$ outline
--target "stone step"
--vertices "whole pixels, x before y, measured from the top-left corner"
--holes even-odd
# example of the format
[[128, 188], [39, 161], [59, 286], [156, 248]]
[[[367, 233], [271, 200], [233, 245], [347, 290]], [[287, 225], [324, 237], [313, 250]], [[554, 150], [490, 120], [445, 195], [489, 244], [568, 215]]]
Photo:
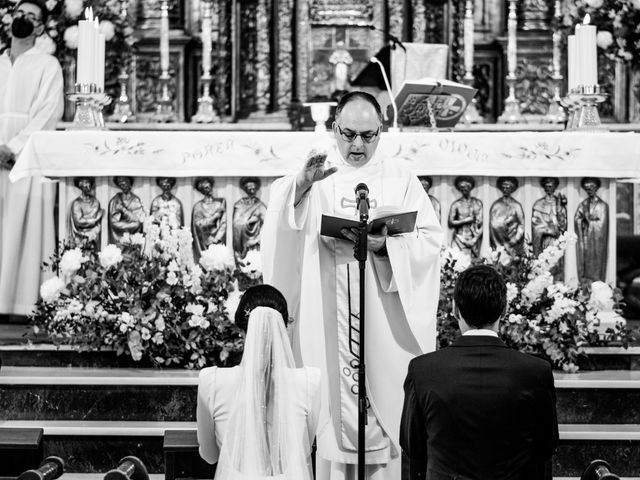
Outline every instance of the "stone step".
[[[198, 371], [143, 369], [105, 369], [73, 367], [3, 367], [0, 371], [0, 410], [6, 420], [48, 420], [179, 421], [195, 421]], [[559, 422], [570, 424], [640, 424], [640, 371], [593, 371], [574, 374], [555, 373]]]

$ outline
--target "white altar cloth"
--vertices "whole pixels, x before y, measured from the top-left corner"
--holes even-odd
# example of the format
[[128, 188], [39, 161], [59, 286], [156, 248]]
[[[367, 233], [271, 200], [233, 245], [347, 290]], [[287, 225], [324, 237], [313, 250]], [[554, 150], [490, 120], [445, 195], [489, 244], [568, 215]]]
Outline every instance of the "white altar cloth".
[[[248, 175], [266, 177], [279, 176], [297, 171], [311, 148], [334, 148], [331, 133], [283, 132], [212, 132], [90, 131], [46, 131], [33, 133], [10, 174], [11, 181], [34, 175], [57, 177], [126, 175], [144, 177], [162, 176], [189, 177], [208, 175], [235, 177]], [[418, 174], [443, 175], [465, 175], [536, 177], [544, 176], [571, 177], [594, 176], [609, 178], [640, 178], [640, 133], [516, 132], [433, 133], [429, 132], [410, 132], [396, 134], [382, 133], [379, 150], [383, 155], [403, 161]]]

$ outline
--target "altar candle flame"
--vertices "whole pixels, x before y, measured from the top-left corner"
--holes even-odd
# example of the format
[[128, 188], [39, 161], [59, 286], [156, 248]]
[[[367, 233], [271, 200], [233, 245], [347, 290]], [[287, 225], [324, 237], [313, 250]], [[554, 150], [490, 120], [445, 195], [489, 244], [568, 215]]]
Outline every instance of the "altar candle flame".
[[585, 25], [590, 24], [590, 15], [591, 14], [587, 13], [584, 18], [582, 23]]

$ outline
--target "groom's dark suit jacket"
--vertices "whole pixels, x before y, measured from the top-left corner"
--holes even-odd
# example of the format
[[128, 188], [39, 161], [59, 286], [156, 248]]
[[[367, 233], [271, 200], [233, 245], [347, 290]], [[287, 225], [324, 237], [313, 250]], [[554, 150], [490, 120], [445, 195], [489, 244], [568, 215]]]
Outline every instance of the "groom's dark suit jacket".
[[415, 471], [426, 470], [428, 480], [463, 479], [512, 480], [544, 479], [544, 463], [554, 453], [558, 440], [555, 390], [551, 368], [547, 362], [511, 349], [497, 338], [490, 336], [462, 336], [451, 346], [413, 359], [410, 363], [404, 387], [405, 397], [399, 442], [412, 464], [412, 478], [426, 478], [415, 476]]

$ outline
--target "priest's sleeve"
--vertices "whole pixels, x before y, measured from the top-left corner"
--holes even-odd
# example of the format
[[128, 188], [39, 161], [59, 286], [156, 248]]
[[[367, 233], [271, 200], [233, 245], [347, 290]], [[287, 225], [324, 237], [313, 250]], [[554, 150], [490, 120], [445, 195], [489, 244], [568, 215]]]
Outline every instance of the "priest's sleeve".
[[299, 309], [303, 258], [306, 232], [305, 226], [307, 222], [309, 206], [311, 202], [310, 194], [308, 191], [298, 205], [294, 207], [295, 193], [295, 176], [291, 175], [274, 181], [270, 190], [270, 198], [261, 235], [261, 245], [263, 276], [265, 282], [274, 286], [282, 292], [287, 301], [290, 313], [297, 319]]
[[417, 178], [411, 172], [407, 172], [405, 179], [406, 189], [403, 200], [402, 206], [406, 211], [417, 210], [416, 228], [414, 232], [388, 237], [386, 243], [388, 257], [372, 255], [374, 267], [382, 288], [388, 292], [397, 291], [407, 320], [412, 332], [420, 347], [422, 354], [435, 350], [436, 318], [440, 284], [440, 253], [443, 235], [442, 229], [429, 199]]

